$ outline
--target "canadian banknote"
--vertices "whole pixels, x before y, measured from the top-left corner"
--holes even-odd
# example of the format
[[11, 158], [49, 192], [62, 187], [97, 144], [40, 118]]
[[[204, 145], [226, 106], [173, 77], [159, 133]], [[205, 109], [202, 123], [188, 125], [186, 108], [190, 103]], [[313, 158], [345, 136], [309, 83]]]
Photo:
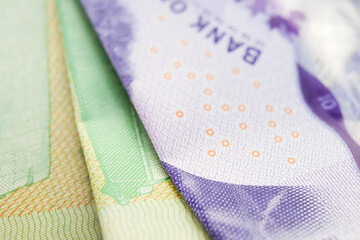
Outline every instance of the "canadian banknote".
[[72, 88], [72, 92], [76, 115], [77, 128], [79, 132], [94, 194], [102, 230], [102, 234], [105, 239], [208, 239], [208, 235], [194, 214], [174, 186], [162, 165], [141, 122], [116, 74], [79, 1], [67, 0], [58, 0], [58, 5]]
[[8, 1], [0, 0], [0, 16], [2, 20], [0, 24], [1, 37], [0, 42], [0, 143], [0, 196], [20, 187], [34, 183], [44, 179], [49, 175], [50, 167], [50, 134], [49, 130], [50, 118], [48, 72], [48, 54], [46, 40], [46, 0], [36, 0], [32, 2], [22, 0]]
[[[83, 5], [143, 123], [165, 168], [184, 197], [213, 239], [357, 239], [360, 234], [360, 202], [359, 147], [356, 142], [358, 118], [347, 106], [356, 106], [356, 91], [348, 98], [344, 97], [351, 89], [342, 84], [342, 80], [356, 87], [359, 65], [358, 54], [355, 50], [344, 57], [343, 68], [331, 69], [329, 79], [320, 80], [325, 74], [316, 58], [327, 64], [327, 59], [314, 51], [305, 35], [310, 33], [305, 23], [318, 16], [312, 12], [308, 15], [285, 1], [237, 0], [215, 1], [155, 0], [150, 1], [98, 0], [82, 0]], [[355, 8], [350, 1], [342, 1], [348, 10]], [[344, 28], [350, 27], [352, 21], [347, 20], [342, 22]], [[336, 91], [341, 86], [345, 94]], [[345, 19], [352, 14], [345, 14]]]
[[[47, 131], [50, 135], [49, 147], [51, 152], [47, 159], [51, 159], [49, 176], [42, 180], [28, 186], [24, 186], [0, 197], [0, 239], [4, 240], [23, 239], [102, 239], [101, 231], [89, 178], [78, 134], [76, 129], [74, 113], [72, 105], [66, 66], [60, 31], [54, 0], [44, 1], [8, 1], [0, 7], [0, 12], [4, 11], [15, 15], [10, 17], [14, 23], [24, 24], [21, 28], [11, 29], [14, 25], [1, 26], [8, 32], [15, 31], [11, 36], [15, 34], [16, 30], [22, 31], [20, 35], [25, 34], [21, 40], [14, 41], [19, 52], [13, 60], [20, 64], [17, 69], [18, 73], [12, 75], [11, 83], [15, 85], [21, 83], [23, 90], [32, 90], [31, 95], [20, 96], [25, 98], [31, 96], [35, 97], [28, 100], [15, 101], [19, 94], [26, 94], [21, 91], [17, 93], [13, 92], [16, 88], [7, 89], [18, 107], [36, 115], [34, 118], [42, 119], [43, 115], [33, 109], [26, 109], [31, 105], [36, 103], [41, 106], [42, 102], [51, 104], [50, 121]], [[49, 103], [46, 96], [35, 101], [36, 94], [43, 95], [39, 88], [44, 87], [48, 88]], [[21, 80], [20, 75], [31, 70], [22, 70], [21, 67], [27, 68], [34, 67], [33, 71], [39, 71], [38, 75], [29, 74]], [[42, 33], [36, 37], [40, 43], [31, 42], [38, 32], [27, 31], [34, 28], [37, 23]], [[24, 163], [24, 159], [20, 155], [15, 157], [11, 160], [21, 167]], [[39, 47], [44, 48], [48, 54], [45, 58], [39, 58], [43, 52], [35, 52]], [[28, 145], [36, 142], [24, 136], [18, 135]], [[12, 112], [12, 118], [15, 124], [19, 116], [16, 112]], [[35, 56], [20, 55], [25, 53], [24, 47]], [[38, 17], [44, 18], [40, 25]], [[0, 81], [3, 80], [4, 75], [0, 75]], [[0, 85], [1, 91], [4, 85]], [[8, 182], [0, 182], [4, 185]], [[7, 19], [2, 19], [2, 23]], [[15, 148], [20, 146], [15, 144]]]

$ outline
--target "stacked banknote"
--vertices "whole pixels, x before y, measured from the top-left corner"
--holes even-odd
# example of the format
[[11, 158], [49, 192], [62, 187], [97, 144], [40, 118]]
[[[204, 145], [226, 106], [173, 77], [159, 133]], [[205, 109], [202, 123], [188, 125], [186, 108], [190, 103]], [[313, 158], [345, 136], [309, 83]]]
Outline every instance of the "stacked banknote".
[[17, 0], [15, 1], [0, 1], [0, 8], [1, 20], [0, 27], [1, 32], [6, 37], [0, 37], [0, 60], [1, 64], [0, 89], [0, 140], [1, 197], [0, 202], [0, 239], [98, 239], [102, 238], [96, 207], [82, 150], [75, 123], [74, 112], [71, 102], [71, 97], [59, 25], [54, 1], [36, 0], [37, 1]]
[[360, 233], [360, 67], [360, 3], [356, 0], [303, 0], [133, 0], [64, 0], [0, 1], [0, 31], [8, 38], [0, 38], [0, 239], [9, 239], [281, 239], [317, 239], [324, 240], [359, 239]]
[[208, 239], [206, 232], [174, 186], [165, 171], [138, 116], [117, 76], [79, 2], [68, 0], [59, 0], [58, 4], [63, 33], [70, 78], [77, 125], [86, 160], [104, 238], [109, 239]]

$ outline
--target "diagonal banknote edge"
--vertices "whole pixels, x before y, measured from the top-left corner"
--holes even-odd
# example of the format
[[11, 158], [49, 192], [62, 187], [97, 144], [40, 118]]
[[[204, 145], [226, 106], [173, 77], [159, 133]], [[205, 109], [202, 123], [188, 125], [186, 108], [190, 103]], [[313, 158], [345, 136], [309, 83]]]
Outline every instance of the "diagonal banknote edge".
[[[154, 184], [156, 184], [166, 180], [167, 176], [166, 178], [160, 179], [153, 181], [146, 181], [142, 183], [138, 181], [134, 181], [130, 180], [129, 182], [120, 183], [120, 184], [125, 185], [121, 188], [125, 190], [125, 192], [130, 190], [130, 194], [127, 199], [123, 200], [124, 195], [119, 198], [116, 192], [120, 192], [123, 191], [115, 188], [118, 183], [112, 183], [112, 181], [106, 180], [105, 185], [101, 190], [104, 193], [109, 194], [120, 204], [125, 204], [129, 203], [129, 199], [135, 197], [139, 194], [145, 194], [151, 192], [151, 189], [149, 189], [145, 192], [141, 193], [140, 190], [145, 189], [144, 187], [152, 185], [154, 188]], [[133, 109], [134, 114], [131, 114], [133, 123], [136, 130], [137, 139], [143, 160], [145, 160], [146, 156], [146, 148], [155, 152], [152, 147], [146, 146], [146, 140], [144, 143], [144, 140], [142, 132], [145, 132], [147, 134], [144, 128], [143, 128], [139, 119], [136, 113]], [[77, 88], [79, 88], [75, 86], [75, 81], [72, 81], [72, 85], [74, 86], [75, 95], [77, 96], [78, 104], [80, 104], [79, 100], [83, 101], [81, 92], [79, 93]], [[74, 61], [69, 61], [68, 57], [68, 65], [71, 72], [73, 70], [72, 75], [77, 74], [76, 69], [73, 65], [74, 65]], [[87, 131], [94, 129], [88, 129], [86, 125], [90, 123], [84, 122], [84, 119], [82, 119], [83, 125]], [[58, 2], [59, 8], [61, 14], [62, 9], [66, 4], [63, 5]], [[134, 185], [132, 189], [124, 187], [129, 184]], [[65, 36], [64, 41], [69, 41], [66, 37], [67, 31], [63, 31]], [[89, 141], [93, 141], [91, 134], [90, 135], [88, 131]], [[150, 177], [152, 176], [146, 168], [146, 174]], [[100, 160], [98, 155], [99, 151], [95, 150], [98, 160]], [[60, 15], [60, 18], [65, 18], [64, 13]], [[105, 160], [104, 156], [100, 156], [100, 158]], [[144, 167], [148, 167], [146, 163], [144, 162]], [[161, 162], [157, 163], [162, 167]], [[96, 148], [93, 143], [92, 148]], [[108, 178], [104, 174], [105, 179]], [[126, 100], [130, 103], [129, 99]], [[98, 46], [101, 46], [100, 42]], [[68, 54], [72, 54], [69, 51]], [[153, 155], [157, 157], [157, 155], [151, 154]], [[80, 109], [82, 107], [79, 105]], [[104, 55], [105, 57], [105, 52]], [[164, 171], [165, 174], [165, 170]]]

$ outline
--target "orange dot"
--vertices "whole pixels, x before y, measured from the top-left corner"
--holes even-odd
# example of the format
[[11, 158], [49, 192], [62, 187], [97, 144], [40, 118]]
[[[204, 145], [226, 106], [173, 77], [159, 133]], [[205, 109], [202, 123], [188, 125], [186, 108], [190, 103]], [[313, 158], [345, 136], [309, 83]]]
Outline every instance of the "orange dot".
[[180, 68], [181, 67], [181, 63], [179, 61], [175, 61], [173, 64], [174, 67], [176, 68]]
[[216, 154], [217, 153], [213, 150], [209, 150], [208, 153], [208, 154], [210, 157], [214, 157]]
[[261, 83], [257, 81], [256, 80], [253, 84], [254, 88], [260, 88], [261, 87]]
[[275, 128], [276, 126], [276, 122], [274, 121], [270, 121], [269, 124], [270, 127]]
[[253, 151], [252, 154], [254, 157], [259, 157], [260, 155], [261, 154], [257, 151]]
[[158, 49], [156, 47], [152, 47], [151, 46], [150, 51], [155, 54], [158, 53]]
[[266, 106], [266, 111], [271, 112], [274, 110], [273, 106], [269, 105]]
[[230, 109], [229, 105], [225, 104], [223, 106], [222, 104], [222, 109], [225, 111], [229, 111]]
[[158, 20], [161, 22], [165, 21], [165, 17], [161, 15], [159, 17], [158, 15]]
[[182, 39], [184, 40], [181, 40], [181, 44], [185, 46], [186, 46], [188, 45], [188, 41], [186, 39]]
[[212, 129], [207, 129], [206, 133], [208, 134], [206, 135], [213, 136], [214, 134], [214, 130]]
[[275, 141], [279, 143], [282, 142], [282, 138], [280, 136], [276, 136], [275, 139]]
[[222, 144], [224, 147], [228, 147], [230, 144], [228, 140], [224, 140], [223, 139]]
[[291, 114], [292, 113], [292, 109], [288, 107], [287, 106], [284, 110], [285, 113], [287, 114]]
[[240, 123], [239, 126], [240, 128], [245, 130], [246, 128], [247, 130], [247, 124], [245, 123]]
[[211, 95], [212, 94], [212, 90], [210, 89], [205, 89], [204, 91], [205, 95]]
[[187, 76], [189, 79], [194, 79], [195, 78], [195, 74], [193, 73], [188, 73]]
[[206, 58], [211, 58], [212, 54], [210, 51], [206, 51], [205, 50], [204, 55]]
[[242, 104], [238, 106], [238, 110], [242, 112], [244, 112], [246, 109], [245, 105], [242, 105]]
[[295, 163], [295, 159], [291, 157], [287, 159], [288, 163], [290, 164], [294, 164]]
[[210, 111], [211, 110], [211, 106], [209, 104], [205, 104], [204, 107], [204, 108], [206, 111]]
[[299, 137], [299, 133], [297, 131], [293, 131], [291, 134], [293, 137], [298, 138]]
[[208, 80], [213, 80], [214, 76], [211, 74], [210, 73], [206, 74], [207, 81]]
[[166, 80], [170, 80], [172, 76], [171, 75], [170, 73], [166, 73], [165, 75], [164, 73], [164, 77]]
[[240, 69], [236, 67], [234, 68], [233, 69], [233, 73], [237, 75], [241, 74], [240, 73]]
[[182, 111], [178, 111], [177, 110], [176, 115], [178, 118], [182, 118], [184, 115]]

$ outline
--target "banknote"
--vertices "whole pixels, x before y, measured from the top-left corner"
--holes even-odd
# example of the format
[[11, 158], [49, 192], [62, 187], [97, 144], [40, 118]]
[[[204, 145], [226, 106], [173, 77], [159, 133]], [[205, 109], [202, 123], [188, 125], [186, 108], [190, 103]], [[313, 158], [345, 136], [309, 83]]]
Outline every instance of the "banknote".
[[[48, 131], [50, 132], [51, 165], [49, 177], [31, 185], [22, 187], [8, 194], [4, 194], [0, 201], [0, 239], [4, 240], [21, 239], [102, 239], [101, 231], [95, 203], [79, 137], [76, 130], [74, 112], [71, 101], [71, 97], [64, 53], [54, 0], [32, 1], [22, 1], [20, 5], [13, 5], [12, 13], [16, 12], [29, 15], [17, 15], [18, 21], [22, 23], [24, 19], [31, 25], [29, 17], [33, 17], [34, 24], [38, 7], [43, 10], [46, 18], [45, 24], [38, 25], [46, 30], [44, 46], [48, 53], [45, 64], [49, 66], [49, 70], [45, 67], [43, 75], [48, 72], [51, 110], [51, 118]], [[32, 89], [30, 84], [38, 84], [38, 79], [29, 76], [26, 86]], [[16, 59], [22, 64], [34, 64], [27, 58], [24, 63], [20, 58]], [[16, 102], [20, 106], [26, 107], [29, 103], [23, 102]], [[19, 165], [24, 163], [22, 158], [15, 159]], [[23, 42], [19, 49], [28, 45]], [[13, 1], [7, 1], [8, 5], [12, 5]], [[21, 84], [24, 79], [17, 79]], [[32, 34], [26, 31], [26, 27], [24, 26], [25, 33]], [[34, 10], [28, 13], [24, 10]], [[42, 62], [37, 63], [40, 67]], [[35, 44], [33, 50], [37, 49]], [[41, 115], [37, 116], [41, 119]]]
[[199, 221], [174, 186], [163, 167], [145, 130], [131, 102], [119, 80], [79, 1], [67, 0], [59, 0], [57, 3], [61, 20], [62, 29], [72, 89], [73, 101], [75, 107], [77, 127], [85, 155], [100, 221], [102, 228], [102, 234], [105, 239], [208, 239], [208, 236]]
[[50, 118], [47, 49], [46, 44], [46, 0], [38, 0], [31, 2], [22, 0], [8, 1], [0, 0], [0, 14], [1, 18], [0, 29], [1, 34], [0, 47], [0, 127], [0, 196], [21, 187], [42, 180], [49, 176], [50, 166], [50, 135], [49, 130]]
[[[316, 60], [321, 54], [313, 51], [305, 35], [310, 34], [305, 25], [317, 14], [309, 14], [281, 1], [245, 0], [208, 1], [202, 0], [140, 0], [136, 1], [114, 0], [82, 0], [83, 5], [107, 53], [135, 107], [166, 170], [183, 196], [213, 239], [358, 239], [360, 214], [358, 207], [360, 203], [359, 147], [353, 133], [357, 128], [349, 127], [348, 114], [350, 110], [344, 107], [351, 98], [336, 99], [341, 95], [333, 91], [335, 81], [340, 86], [344, 76], [357, 78], [358, 61], [353, 51], [339, 69], [331, 72], [329, 79], [321, 80], [325, 73], [317, 68]], [[341, 1], [349, 10], [354, 8], [351, 1]], [[358, 118], [354, 115], [352, 121], [358, 123]], [[323, 6], [334, 1], [323, 2]], [[350, 88], [343, 87], [346, 93]]]

